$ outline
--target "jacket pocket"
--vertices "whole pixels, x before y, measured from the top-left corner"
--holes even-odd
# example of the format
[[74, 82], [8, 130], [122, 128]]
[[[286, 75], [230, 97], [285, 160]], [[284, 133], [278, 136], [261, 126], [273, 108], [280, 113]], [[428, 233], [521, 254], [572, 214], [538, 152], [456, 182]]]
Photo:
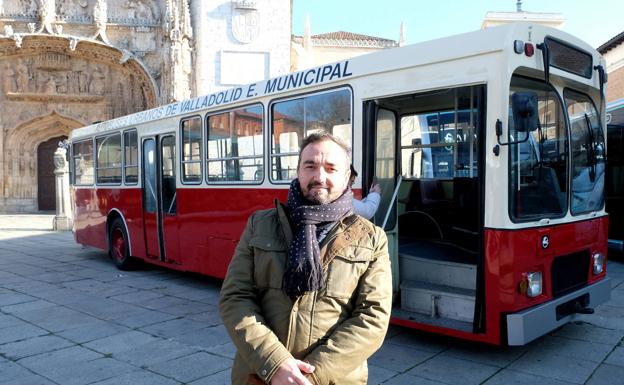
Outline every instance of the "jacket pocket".
[[330, 297], [339, 298], [351, 298], [359, 283], [360, 278], [365, 272], [373, 258], [372, 250], [366, 248], [356, 247], [351, 250], [344, 250], [348, 252], [336, 255], [329, 264], [327, 273], [326, 290], [326, 295]]
[[283, 243], [273, 238], [263, 237], [253, 237], [248, 244], [253, 248], [254, 254], [254, 284], [259, 289], [265, 289], [269, 288], [276, 289], [281, 289], [282, 285], [282, 281], [287, 255], [287, 248]]

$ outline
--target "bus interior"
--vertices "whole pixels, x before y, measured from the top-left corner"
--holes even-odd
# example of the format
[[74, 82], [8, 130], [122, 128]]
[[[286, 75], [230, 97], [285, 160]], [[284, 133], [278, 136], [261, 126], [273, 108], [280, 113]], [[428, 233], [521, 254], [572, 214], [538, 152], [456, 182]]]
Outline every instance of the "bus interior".
[[398, 250], [391, 249], [394, 285], [396, 295], [393, 317], [469, 332], [478, 329], [479, 302], [477, 298], [478, 266], [482, 258], [481, 177], [481, 135], [483, 128], [485, 101], [485, 86], [477, 85], [395, 97], [377, 100], [374, 149], [375, 155], [374, 173], [382, 187], [382, 200], [374, 222], [385, 228], [391, 244], [397, 245]]

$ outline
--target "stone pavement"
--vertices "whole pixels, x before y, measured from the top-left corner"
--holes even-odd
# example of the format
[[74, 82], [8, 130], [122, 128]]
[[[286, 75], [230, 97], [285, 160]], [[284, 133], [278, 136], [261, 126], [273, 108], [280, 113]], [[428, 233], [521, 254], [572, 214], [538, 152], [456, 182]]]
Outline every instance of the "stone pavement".
[[[26, 385], [73, 384], [121, 385], [228, 384], [234, 349], [220, 321], [216, 305], [221, 282], [210, 278], [149, 267], [133, 272], [119, 272], [109, 261], [105, 252], [76, 245], [70, 232], [50, 232], [51, 216], [0, 216], [0, 384]], [[369, 360], [370, 374], [369, 384], [506, 384], [624, 384], [624, 262], [610, 261], [608, 269], [615, 286], [612, 300], [582, 322], [575, 322], [524, 347], [497, 348], [430, 335], [399, 327], [392, 327], [382, 348]]]

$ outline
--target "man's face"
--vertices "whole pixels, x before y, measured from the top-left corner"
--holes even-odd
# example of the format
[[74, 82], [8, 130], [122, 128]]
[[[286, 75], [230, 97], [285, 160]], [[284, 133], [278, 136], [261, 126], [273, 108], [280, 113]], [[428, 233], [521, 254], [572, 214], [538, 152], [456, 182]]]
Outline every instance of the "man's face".
[[331, 140], [324, 140], [307, 145], [302, 151], [298, 169], [298, 177], [302, 192], [305, 198], [314, 203], [321, 204], [327, 204], [332, 202], [342, 195], [347, 187], [350, 173], [350, 167], [344, 150], [337, 144]]

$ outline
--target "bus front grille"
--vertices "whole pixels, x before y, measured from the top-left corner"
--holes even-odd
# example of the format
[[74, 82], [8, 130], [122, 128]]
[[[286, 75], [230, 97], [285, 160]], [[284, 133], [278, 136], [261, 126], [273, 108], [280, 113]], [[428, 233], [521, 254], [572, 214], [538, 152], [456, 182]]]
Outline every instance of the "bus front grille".
[[553, 297], [559, 297], [583, 286], [587, 285], [590, 258], [588, 250], [557, 257], [553, 261], [551, 269], [552, 285]]

